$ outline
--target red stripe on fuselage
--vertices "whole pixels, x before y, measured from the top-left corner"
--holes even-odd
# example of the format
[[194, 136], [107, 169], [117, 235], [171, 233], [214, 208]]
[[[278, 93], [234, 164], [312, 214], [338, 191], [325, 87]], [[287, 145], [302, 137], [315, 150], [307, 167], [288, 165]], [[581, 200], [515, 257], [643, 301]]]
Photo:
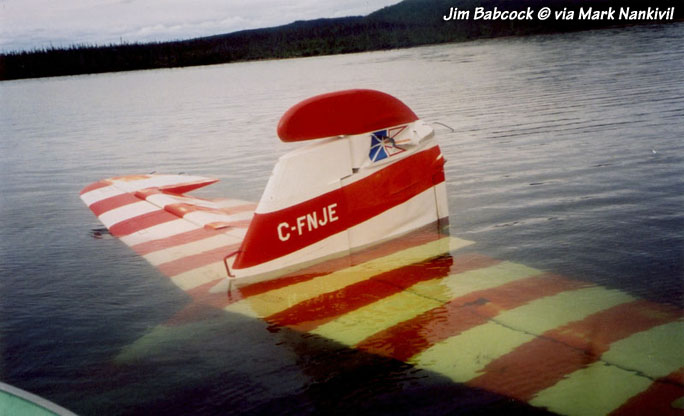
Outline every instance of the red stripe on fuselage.
[[422, 192], [443, 181], [443, 158], [438, 158], [442, 153], [437, 145], [388, 166], [358, 181], [299, 204], [269, 213], [255, 213], [251, 224], [233, 267], [239, 269], [250, 267], [287, 255], [370, 219], [393, 207], [397, 206]]

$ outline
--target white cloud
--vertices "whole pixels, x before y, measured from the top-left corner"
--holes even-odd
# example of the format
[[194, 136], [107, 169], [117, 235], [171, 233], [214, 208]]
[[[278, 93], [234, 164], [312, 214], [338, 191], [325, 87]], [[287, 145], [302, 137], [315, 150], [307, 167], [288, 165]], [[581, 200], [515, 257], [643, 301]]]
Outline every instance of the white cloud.
[[53, 46], [58, 47], [80, 44], [104, 44], [125, 42], [164, 41], [227, 33], [239, 30], [275, 26], [289, 23], [296, 20], [306, 20], [324, 17], [337, 17], [367, 14], [400, 0], [352, 0], [341, 2], [337, 0], [295, 0], [286, 2], [282, 0], [62, 0], [0, 0], [0, 51], [23, 50]]

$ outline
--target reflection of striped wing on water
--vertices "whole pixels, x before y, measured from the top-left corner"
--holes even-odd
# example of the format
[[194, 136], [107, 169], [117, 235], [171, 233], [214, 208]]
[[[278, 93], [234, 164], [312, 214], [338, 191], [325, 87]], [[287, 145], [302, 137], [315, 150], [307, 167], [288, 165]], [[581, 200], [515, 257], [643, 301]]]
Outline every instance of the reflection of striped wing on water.
[[[368, 259], [363, 263], [304, 281], [282, 282], [267, 290], [242, 293], [243, 299], [233, 298], [226, 310], [261, 318], [271, 323], [318, 335], [368, 352], [401, 360], [446, 376], [457, 382], [495, 392], [564, 414], [643, 414], [655, 411], [659, 414], [679, 414], [672, 404], [684, 395], [684, 359], [680, 351], [684, 336], [681, 309], [637, 299], [623, 292], [550, 274], [522, 265], [473, 254], [437, 256], [445, 241], [436, 240]], [[448, 238], [452, 249], [468, 244], [463, 240]]]
[[324, 337], [367, 352], [401, 360], [446, 376], [459, 383], [492, 391], [564, 414], [636, 414], [655, 410], [659, 414], [677, 414], [672, 404], [684, 395], [683, 365], [680, 347], [684, 339], [681, 309], [634, 298], [623, 292], [546, 273], [526, 266], [472, 253], [458, 253], [471, 242], [438, 234], [433, 226], [341, 258], [331, 259], [277, 279], [244, 286], [230, 292], [210, 290], [226, 279], [221, 259], [240, 242], [254, 206], [237, 200], [208, 201], [179, 194], [210, 182], [202, 178], [183, 177], [184, 184], [167, 185], [171, 177], [151, 177], [132, 180], [114, 179], [89, 186], [81, 196], [101, 220], [119, 237], [191, 295], [193, 301], [173, 318], [125, 349], [118, 359], [124, 362], [150, 353], [152, 345], [182, 326], [190, 326], [207, 316], [201, 313], [208, 306], [265, 320], [272, 324]]
[[[457, 382], [495, 392], [564, 414], [646, 414], [654, 411], [658, 414], [680, 414], [673, 406], [684, 394], [684, 359], [681, 352], [684, 334], [681, 309], [637, 299], [623, 292], [547, 273], [519, 264], [497, 260], [476, 254], [459, 254], [457, 249], [469, 243], [455, 238], [422, 241], [420, 236], [414, 235], [394, 244], [390, 252], [365, 253], [365, 262], [302, 281], [294, 277], [275, 281], [256, 290], [247, 289], [227, 302], [226, 310], [261, 318], [273, 324], [311, 333], [372, 353], [401, 360], [446, 376]], [[451, 246], [451, 255], [439, 255], [446, 245]]]

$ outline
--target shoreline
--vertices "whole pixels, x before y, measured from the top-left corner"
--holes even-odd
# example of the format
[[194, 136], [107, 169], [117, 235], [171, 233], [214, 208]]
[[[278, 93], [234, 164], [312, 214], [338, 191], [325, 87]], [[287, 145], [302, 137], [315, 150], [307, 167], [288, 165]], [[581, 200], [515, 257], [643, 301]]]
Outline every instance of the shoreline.
[[[165, 42], [112, 44], [103, 46], [75, 45], [69, 47], [0, 53], [0, 81], [8, 80], [197, 66], [264, 60], [333, 55], [396, 49], [503, 37], [575, 32], [579, 31], [677, 23], [684, 21], [683, 8], [678, 11], [665, 0], [663, 10], [667, 10], [667, 20], [618, 19], [614, 2], [609, 0], [594, 1], [590, 8], [568, 0], [552, 0], [543, 2], [544, 7], [519, 1], [495, 0], [487, 3], [487, 10], [478, 3], [467, 0], [456, 2], [460, 9], [445, 0], [406, 0], [364, 16], [298, 21], [278, 27], [248, 30], [206, 37]], [[631, 7], [636, 11], [643, 3], [637, 0], [620, 3], [622, 9]]]

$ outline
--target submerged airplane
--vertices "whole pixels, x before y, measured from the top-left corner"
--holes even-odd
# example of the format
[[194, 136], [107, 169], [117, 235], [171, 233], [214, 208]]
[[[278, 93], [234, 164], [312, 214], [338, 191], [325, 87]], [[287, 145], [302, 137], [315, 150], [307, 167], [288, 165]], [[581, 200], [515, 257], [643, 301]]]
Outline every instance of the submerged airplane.
[[101, 180], [84, 188], [80, 197], [109, 230], [188, 293], [193, 301], [166, 324], [161, 325], [122, 352], [119, 359], [123, 361], [144, 355], [150, 345], [179, 324], [191, 328], [204, 318], [199, 309], [210, 307], [261, 319], [273, 325], [315, 335], [371, 353], [407, 362], [443, 375], [456, 382], [484, 389], [562, 414], [681, 414], [684, 406], [683, 310], [631, 297], [625, 293], [462, 250], [473, 242], [449, 236], [443, 156], [436, 142], [433, 129], [397, 98], [373, 90], [349, 90], [315, 96], [294, 106], [279, 120], [278, 135], [284, 142], [308, 142], [279, 158], [258, 205], [237, 199], [203, 199], [186, 193], [217, 181], [210, 178], [180, 175], [130, 175]]
[[[442, 154], [435, 141], [432, 128], [422, 121], [404, 104], [392, 96], [373, 90], [351, 90], [321, 95], [302, 102], [290, 109], [282, 118], [278, 127], [278, 134], [284, 142], [311, 142], [282, 156], [275, 167], [258, 205], [232, 199], [210, 201], [183, 195], [189, 191], [211, 184], [217, 180], [201, 177], [174, 175], [137, 175], [112, 178], [94, 183], [83, 190], [81, 198], [109, 230], [156, 266], [177, 259], [176, 251], [205, 254], [193, 260], [204, 263], [208, 251], [219, 253], [223, 262], [206, 263], [201, 283], [228, 276], [242, 282], [247, 277], [272, 277], [327, 257], [345, 255], [354, 250], [448, 218]], [[190, 266], [187, 258], [182, 263], [164, 266], [175, 281], [185, 289], [200, 282], [195, 271], [191, 276], [176, 272]]]

